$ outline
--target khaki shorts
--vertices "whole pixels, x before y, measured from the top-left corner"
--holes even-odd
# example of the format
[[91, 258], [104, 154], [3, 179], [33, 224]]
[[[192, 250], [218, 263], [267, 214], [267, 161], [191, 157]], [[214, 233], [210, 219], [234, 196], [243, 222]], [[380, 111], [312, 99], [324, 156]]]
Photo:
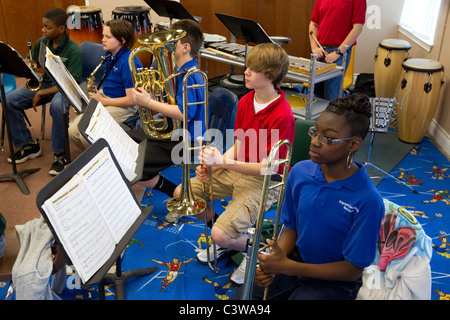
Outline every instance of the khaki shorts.
[[[248, 228], [253, 226], [256, 223], [260, 205], [262, 189], [264, 178], [242, 174], [231, 170], [221, 169], [212, 174], [213, 199], [224, 199], [229, 197], [233, 198], [229, 202], [225, 210], [214, 223], [214, 226], [218, 227], [230, 236], [231, 238], [236, 239], [247, 233]], [[266, 212], [277, 199], [278, 195], [278, 188], [268, 191], [265, 210]], [[202, 183], [196, 178], [191, 178], [191, 187], [194, 195], [202, 197]], [[206, 194], [209, 200], [209, 181], [206, 181], [205, 186]]]

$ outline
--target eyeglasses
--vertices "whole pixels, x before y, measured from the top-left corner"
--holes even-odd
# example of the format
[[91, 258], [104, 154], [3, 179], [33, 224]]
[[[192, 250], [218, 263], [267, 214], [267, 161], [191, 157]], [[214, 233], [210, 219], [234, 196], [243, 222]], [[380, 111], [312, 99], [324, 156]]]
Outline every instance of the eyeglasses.
[[313, 138], [317, 136], [321, 144], [332, 145], [336, 144], [353, 139], [357, 138], [358, 137], [353, 137], [338, 139], [333, 139], [329, 137], [319, 135], [317, 131], [318, 130], [315, 130], [313, 126], [309, 128], [308, 131], [309, 136]]

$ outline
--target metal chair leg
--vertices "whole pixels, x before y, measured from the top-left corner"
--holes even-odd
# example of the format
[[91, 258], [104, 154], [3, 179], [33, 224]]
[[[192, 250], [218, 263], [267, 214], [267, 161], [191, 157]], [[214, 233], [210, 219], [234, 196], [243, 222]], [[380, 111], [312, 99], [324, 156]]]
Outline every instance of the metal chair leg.
[[43, 104], [42, 107], [41, 125], [41, 140], [44, 140], [45, 130], [45, 125], [46, 109], [46, 104]]

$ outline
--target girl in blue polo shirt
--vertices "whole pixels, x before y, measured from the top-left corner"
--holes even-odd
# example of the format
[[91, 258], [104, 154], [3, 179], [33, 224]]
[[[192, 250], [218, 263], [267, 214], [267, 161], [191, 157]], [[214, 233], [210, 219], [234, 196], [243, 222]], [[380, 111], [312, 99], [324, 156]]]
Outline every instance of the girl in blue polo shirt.
[[374, 261], [379, 230], [384, 211], [382, 198], [368, 176], [363, 166], [353, 161], [353, 155], [361, 146], [362, 142], [368, 131], [371, 114], [371, 105], [368, 98], [362, 95], [352, 95], [332, 101], [310, 129], [309, 134], [312, 138], [309, 152], [311, 159], [297, 163], [292, 169], [288, 178], [282, 213], [282, 222], [286, 226], [277, 242], [268, 240], [273, 252], [268, 255], [259, 254], [260, 266], [256, 271], [256, 283], [262, 287], [255, 286], [254, 292], [255, 298], [262, 297], [263, 287], [269, 285], [267, 299], [355, 299], [361, 284], [361, 276], [364, 268]]
[[[103, 27], [103, 31], [102, 44], [105, 51], [104, 56], [106, 56], [104, 74], [101, 82], [102, 88], [95, 88], [95, 92], [89, 92], [89, 98], [94, 99], [102, 104], [115, 121], [120, 124], [130, 117], [136, 114], [138, 110], [132, 94], [132, 90], [134, 86], [129, 65], [129, 57], [132, 51], [131, 49], [135, 42], [134, 30], [132, 24], [128, 21], [124, 19], [111, 20], [106, 21]], [[78, 129], [78, 124], [81, 118], [80, 114], [69, 124], [69, 138], [81, 151], [90, 146], [90, 143], [84, 139]], [[134, 59], [136, 68], [141, 68], [142, 64], [136, 56]], [[99, 78], [103, 75], [95, 75]]]

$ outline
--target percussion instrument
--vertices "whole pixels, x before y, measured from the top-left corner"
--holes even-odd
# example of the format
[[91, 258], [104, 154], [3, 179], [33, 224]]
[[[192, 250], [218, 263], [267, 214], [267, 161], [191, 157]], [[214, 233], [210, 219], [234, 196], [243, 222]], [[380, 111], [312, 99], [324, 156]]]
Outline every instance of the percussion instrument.
[[205, 48], [209, 46], [209, 44], [216, 43], [226, 43], [227, 40], [226, 37], [216, 34], [203, 33], [204, 39], [203, 43]]
[[[140, 6], [124, 6], [122, 7], [117, 7], [112, 11], [113, 19], [124, 19], [130, 22], [134, 29], [135, 40], [135, 44], [132, 49], [138, 48], [140, 44], [136, 41], [141, 37], [152, 32], [152, 27], [149, 14], [151, 8]], [[141, 54], [137, 57], [140, 60], [144, 67], [150, 67], [152, 58], [150, 54]]]
[[393, 98], [395, 94], [395, 90], [402, 71], [402, 63], [408, 56], [408, 50], [412, 47], [407, 41], [398, 39], [384, 39], [379, 45], [375, 59], [376, 60], [374, 74], [374, 83], [376, 95], [377, 97], [388, 98]]
[[69, 15], [68, 22], [69, 26], [68, 26], [70, 38], [76, 42], [80, 45], [83, 41], [98, 43], [102, 43], [103, 31], [103, 23], [102, 12], [100, 8], [92, 6], [69, 6], [67, 10], [67, 14]]
[[166, 31], [168, 30], [170, 26], [170, 22], [166, 21], [160, 21], [156, 23], [154, 30], [154, 32]]
[[409, 143], [419, 143], [423, 138], [436, 110], [439, 99], [441, 87], [443, 82], [444, 67], [439, 62], [428, 59], [413, 59], [411, 58], [402, 63], [403, 71], [403, 76], [399, 79], [396, 94], [395, 93], [397, 104], [396, 108], [397, 113], [399, 140]]
[[291, 38], [282, 36], [270, 36], [269, 38], [274, 42], [280, 46], [284, 45], [282, 44], [287, 44], [291, 42]]

